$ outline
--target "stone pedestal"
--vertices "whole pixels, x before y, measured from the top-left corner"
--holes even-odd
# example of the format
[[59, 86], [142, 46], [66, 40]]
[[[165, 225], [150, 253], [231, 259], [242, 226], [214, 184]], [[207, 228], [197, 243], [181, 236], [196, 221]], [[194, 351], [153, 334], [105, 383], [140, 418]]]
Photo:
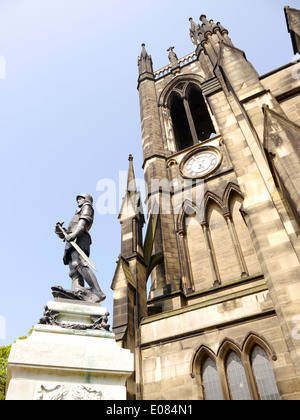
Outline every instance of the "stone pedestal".
[[133, 355], [127, 350], [120, 348], [116, 343], [114, 334], [99, 326], [97, 322], [101, 316], [105, 316], [107, 310], [99, 305], [77, 303], [72, 301], [62, 301], [58, 302], [49, 302], [46, 309], [55, 315], [53, 325], [41, 324], [35, 326], [32, 334], [27, 340], [18, 340], [12, 347], [8, 362], [7, 381], [7, 400], [126, 400], [126, 381], [134, 369]]

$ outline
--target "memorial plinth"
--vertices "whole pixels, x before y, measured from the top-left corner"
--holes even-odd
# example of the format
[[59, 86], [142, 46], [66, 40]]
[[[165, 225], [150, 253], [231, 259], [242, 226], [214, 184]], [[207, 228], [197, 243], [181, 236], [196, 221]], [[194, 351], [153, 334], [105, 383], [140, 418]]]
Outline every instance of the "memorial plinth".
[[[108, 331], [107, 325], [102, 321], [107, 319], [106, 309], [98, 305], [62, 300], [48, 303], [44, 315], [48, 323], [42, 323], [35, 326], [31, 336], [25, 340], [18, 340], [12, 347], [8, 362], [7, 381], [8, 385], [6, 400], [13, 400], [126, 400], [126, 381], [132, 373], [134, 369], [133, 355], [127, 350], [120, 348], [116, 343], [114, 334]], [[48, 325], [51, 318], [52, 325]]]

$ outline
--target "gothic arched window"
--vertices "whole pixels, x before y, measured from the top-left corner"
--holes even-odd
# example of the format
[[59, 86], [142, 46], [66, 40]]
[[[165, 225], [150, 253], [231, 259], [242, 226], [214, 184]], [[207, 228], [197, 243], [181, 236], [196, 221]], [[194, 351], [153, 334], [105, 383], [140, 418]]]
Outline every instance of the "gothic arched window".
[[173, 90], [169, 98], [169, 106], [176, 146], [178, 151], [183, 150], [193, 145], [208, 139], [212, 136], [211, 135], [216, 133], [214, 126], [201, 91], [195, 84], [187, 82], [185, 83], [179, 83]]
[[173, 124], [173, 128], [176, 144], [178, 150], [183, 150], [193, 145], [194, 144], [193, 139], [190, 128], [189, 123], [182, 98], [174, 94], [170, 111]]
[[202, 368], [202, 380], [204, 391], [204, 396], [205, 400], [223, 400], [223, 397], [219, 375], [216, 364], [210, 357], [206, 357], [203, 363]]
[[277, 357], [274, 351], [261, 335], [259, 336], [253, 333], [249, 333], [242, 346], [230, 339], [226, 339], [221, 345], [217, 353], [215, 353], [209, 348], [202, 345], [195, 355], [192, 364], [192, 370], [191, 374], [193, 378], [197, 378], [197, 386], [200, 386], [199, 397], [204, 400], [281, 400], [280, 395], [278, 390], [272, 363], [276, 361]]
[[192, 87], [188, 95], [188, 100], [190, 109], [195, 127], [197, 135], [198, 142], [200, 142], [210, 138], [212, 134], [216, 134], [212, 121], [205, 102], [202, 93], [196, 88]]
[[275, 379], [268, 355], [260, 346], [256, 345], [252, 350], [251, 359], [252, 370], [255, 380], [259, 394], [261, 400], [280, 400], [280, 398], [277, 387]]
[[236, 352], [232, 351], [228, 355], [226, 361], [226, 370], [231, 399], [234, 400], [251, 400], [251, 398], [249, 390], [246, 376], [243, 364]]

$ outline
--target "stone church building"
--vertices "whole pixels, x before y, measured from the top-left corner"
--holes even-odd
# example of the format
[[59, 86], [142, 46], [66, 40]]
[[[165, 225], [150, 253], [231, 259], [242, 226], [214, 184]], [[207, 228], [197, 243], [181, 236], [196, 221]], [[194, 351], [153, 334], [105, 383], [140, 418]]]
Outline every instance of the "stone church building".
[[[132, 156], [129, 160], [128, 183], [119, 218], [121, 225], [121, 250], [112, 284], [114, 295], [113, 329], [119, 345], [132, 351], [135, 358], [135, 371], [127, 385], [128, 398], [150, 400], [277, 400], [300, 399], [300, 62], [295, 61], [264, 75], [259, 75], [246, 57], [245, 52], [237, 48], [227, 29], [202, 15], [197, 23], [190, 17], [190, 36], [195, 48], [193, 52], [179, 60], [172, 46], [169, 50], [169, 64], [154, 72], [151, 58], [143, 44], [138, 63], [138, 86], [140, 105], [144, 172], [147, 196], [142, 198], [136, 189]], [[286, 7], [284, 11], [292, 43], [291, 56], [300, 52], [300, 11]], [[143, 239], [143, 227], [146, 221], [147, 229]]]

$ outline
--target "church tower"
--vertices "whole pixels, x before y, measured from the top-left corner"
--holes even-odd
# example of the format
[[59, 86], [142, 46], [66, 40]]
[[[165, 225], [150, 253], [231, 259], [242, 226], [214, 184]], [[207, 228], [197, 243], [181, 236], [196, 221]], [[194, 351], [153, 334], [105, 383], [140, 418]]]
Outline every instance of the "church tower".
[[[140, 399], [228, 399], [300, 399], [300, 147], [300, 88], [299, 63], [291, 63], [261, 77], [247, 59], [246, 54], [231, 41], [228, 29], [201, 14], [198, 24], [191, 17], [189, 33], [195, 51], [178, 60], [174, 46], [168, 49], [169, 64], [157, 71], [153, 71], [153, 64], [144, 44], [138, 62], [138, 87], [140, 103], [144, 173], [146, 186], [147, 233], [143, 244], [141, 238], [143, 219], [140, 206], [134, 206], [124, 215], [124, 202], [140, 199], [133, 181], [133, 168], [130, 160], [129, 177], [134, 188], [127, 190], [120, 214], [122, 226], [121, 253], [112, 287], [114, 291], [114, 329], [121, 345], [134, 351], [136, 360], [134, 384], [130, 388], [130, 397]], [[293, 22], [293, 28], [299, 28], [300, 20], [299, 10], [285, 8], [287, 22]], [[150, 293], [146, 297], [146, 281]]]

